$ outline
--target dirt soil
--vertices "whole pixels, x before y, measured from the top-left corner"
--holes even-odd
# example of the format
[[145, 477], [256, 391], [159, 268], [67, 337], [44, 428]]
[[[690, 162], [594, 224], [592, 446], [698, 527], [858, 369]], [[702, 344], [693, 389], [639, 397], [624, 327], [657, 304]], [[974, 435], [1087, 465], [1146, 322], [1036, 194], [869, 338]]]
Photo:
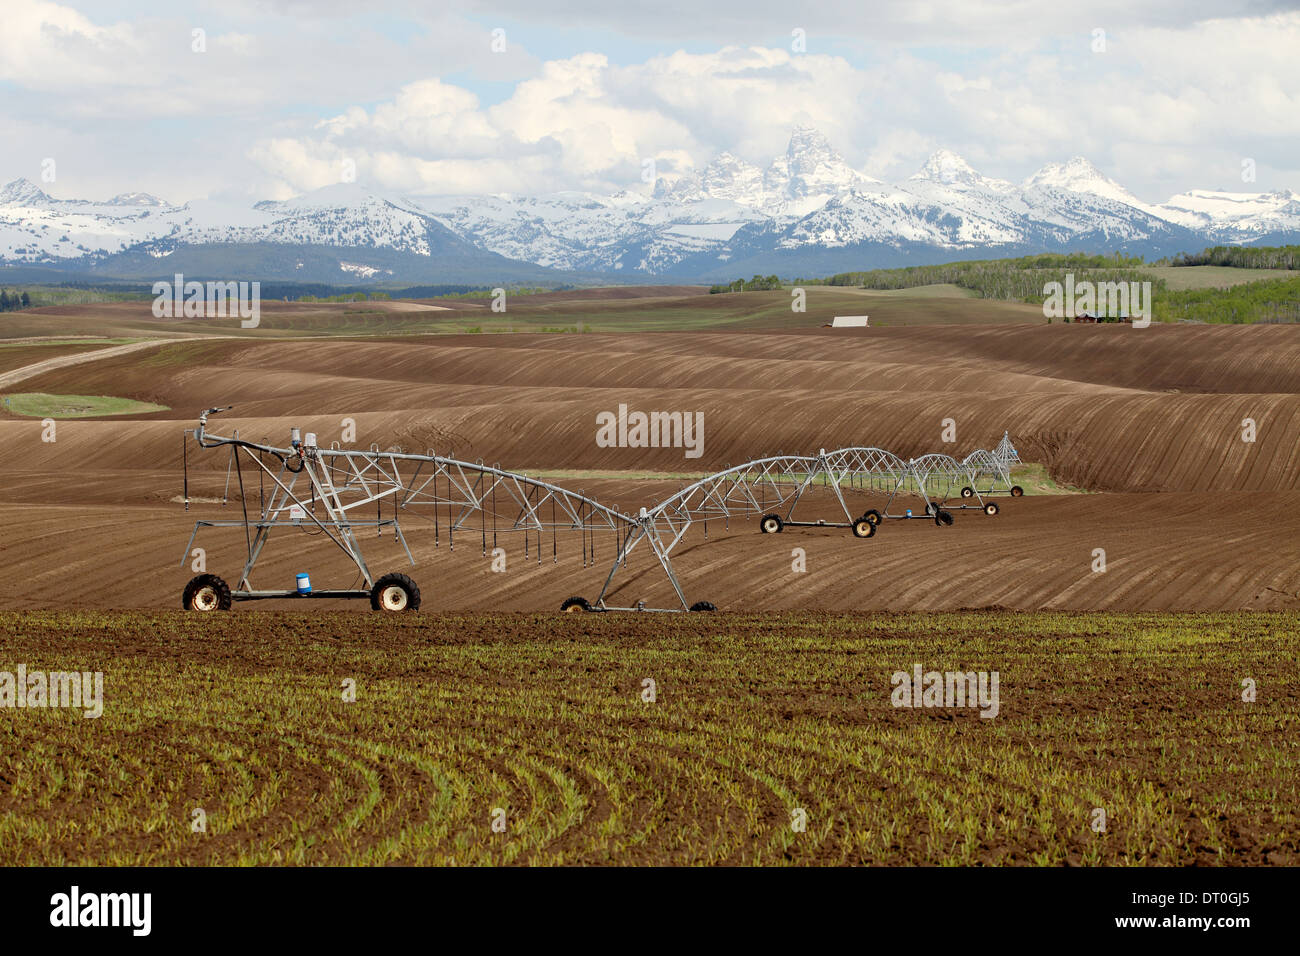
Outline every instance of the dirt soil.
[[[0, 607], [171, 607], [192, 571], [179, 563], [195, 519], [231, 519], [239, 507], [198, 502], [225, 495], [227, 456], [190, 447], [191, 512], [180, 505], [183, 430], [209, 405], [235, 404], [219, 428], [255, 440], [286, 444], [290, 424], [336, 441], [347, 417], [356, 421], [357, 445], [436, 451], [519, 470], [588, 469], [630, 477], [573, 482], [624, 511], [656, 503], [681, 483], [631, 478], [640, 473], [700, 474], [769, 454], [869, 443], [908, 455], [991, 447], [1009, 430], [1025, 460], [1043, 463], [1054, 479], [1095, 493], [1002, 500], [998, 517], [960, 511], [952, 528], [891, 521], [865, 542], [842, 530], [808, 529], [762, 537], [753, 521], [693, 530], [673, 558], [691, 595], [729, 609], [986, 607], [1209, 610], [1296, 607], [1300, 595], [1300, 327], [1053, 326], [887, 328], [848, 337], [828, 331], [423, 336], [392, 340], [195, 340], [77, 355], [77, 366], [37, 369], [23, 390], [124, 396], [166, 405], [171, 411], [111, 420], [63, 421], [49, 443], [38, 421], [0, 417]], [[480, 541], [435, 549], [427, 528], [407, 527], [428, 609], [550, 610], [571, 593], [593, 597], [603, 581], [612, 544], [583, 568], [580, 541], [559, 539], [539, 567], [535, 540], [504, 536], [512, 573], [492, 575]], [[704, 412], [704, 453], [687, 459], [683, 449], [601, 448], [595, 443], [596, 415], [624, 404], [632, 409]], [[296, 532], [274, 538], [259, 569], [263, 587], [284, 587], [302, 569], [323, 585], [349, 586], [354, 576], [327, 545]], [[210, 529], [200, 535], [210, 570], [236, 577], [245, 543], [238, 530]], [[657, 570], [634, 565], [616, 577], [617, 600], [664, 600]], [[365, 543], [379, 569], [400, 570], [407, 562], [386, 537]], [[791, 571], [795, 547], [805, 548], [808, 572]], [[941, 442], [942, 422], [955, 421], [957, 442]], [[1255, 442], [1242, 441], [1245, 419], [1254, 421]], [[1098, 548], [1105, 551], [1106, 572], [1093, 570]]]

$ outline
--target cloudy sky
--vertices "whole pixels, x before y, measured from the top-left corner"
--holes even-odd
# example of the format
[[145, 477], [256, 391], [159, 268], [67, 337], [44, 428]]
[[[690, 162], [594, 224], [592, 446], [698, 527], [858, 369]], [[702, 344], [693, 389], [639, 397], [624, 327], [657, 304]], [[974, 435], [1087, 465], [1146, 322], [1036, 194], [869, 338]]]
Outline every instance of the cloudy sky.
[[[136, 0], [4, 0], [0, 32], [0, 182], [26, 176], [59, 198], [101, 198], [140, 189], [173, 200], [283, 198], [338, 181], [353, 167], [357, 181], [382, 190], [415, 194], [548, 192], [567, 188], [607, 192], [639, 187], [643, 159], [654, 157], [660, 169], [704, 164], [723, 149], [761, 164], [784, 149], [793, 125], [820, 128], [854, 167], [880, 179], [904, 179], [938, 146], [955, 150], [984, 174], [1019, 181], [1044, 163], [1082, 154], [1148, 202], [1192, 187], [1259, 191], [1300, 186], [1300, 3], [1115, 0], [1070, 3], [979, 0], [822, 0], [805, 12], [786, 0], [664, 0], [635, 4], [580, 0], [419, 3], [402, 0]], [[1242, 160], [1254, 159], [1257, 181], [1242, 183]], [[55, 182], [40, 179], [46, 159], [54, 159]]]

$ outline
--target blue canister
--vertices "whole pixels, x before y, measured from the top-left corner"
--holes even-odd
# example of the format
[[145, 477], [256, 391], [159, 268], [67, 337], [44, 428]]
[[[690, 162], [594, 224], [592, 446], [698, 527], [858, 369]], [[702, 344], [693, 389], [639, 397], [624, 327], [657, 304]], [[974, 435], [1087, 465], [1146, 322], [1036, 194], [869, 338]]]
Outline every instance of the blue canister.
[[[912, 510], [910, 509], [906, 509], [906, 516], [910, 518], [911, 516], [912, 518]], [[300, 575], [300, 578], [305, 576]]]
[[309, 596], [311, 593], [311, 585], [308, 573], [298, 573], [296, 577], [297, 593], [301, 596]]

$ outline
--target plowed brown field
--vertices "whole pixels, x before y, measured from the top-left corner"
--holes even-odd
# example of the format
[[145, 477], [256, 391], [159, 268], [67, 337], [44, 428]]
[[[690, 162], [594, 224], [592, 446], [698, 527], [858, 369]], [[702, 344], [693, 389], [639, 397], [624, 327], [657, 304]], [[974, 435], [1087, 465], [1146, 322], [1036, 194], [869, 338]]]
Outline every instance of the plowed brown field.
[[[947, 608], [1190, 609], [1280, 608], [1300, 605], [1300, 331], [1294, 327], [1122, 327], [1013, 324], [827, 330], [414, 336], [379, 339], [197, 339], [96, 358], [23, 380], [22, 391], [114, 395], [163, 404], [171, 411], [125, 419], [59, 422], [55, 442], [44, 442], [39, 421], [0, 417], [0, 605], [11, 607], [88, 606], [169, 607], [192, 572], [179, 562], [195, 517], [233, 517], [238, 507], [196, 503], [187, 515], [179, 504], [182, 433], [206, 406], [235, 404], [219, 430], [284, 445], [291, 424], [336, 441], [347, 417], [356, 421], [357, 445], [437, 450], [518, 470], [598, 470], [604, 479], [562, 480], [626, 511], [661, 500], [681, 482], [637, 479], [639, 473], [701, 474], [768, 454], [869, 443], [908, 457], [936, 450], [961, 456], [1010, 432], [1025, 460], [1042, 463], [1057, 481], [1097, 493], [1004, 500], [997, 518], [962, 511], [951, 529], [924, 522], [889, 522], [869, 541], [822, 528], [761, 537], [754, 521], [692, 532], [673, 558], [690, 596], [730, 608]], [[427, 609], [551, 610], [568, 594], [595, 595], [606, 572], [612, 542], [584, 569], [579, 541], [546, 541], [541, 566], [519, 536], [506, 540], [511, 570], [493, 575], [477, 535], [467, 535], [453, 555], [417, 526], [408, 528]], [[600, 448], [595, 442], [596, 414], [624, 404], [633, 409], [704, 412], [704, 453], [688, 460], [681, 449]], [[298, 534], [273, 540], [258, 571], [265, 587], [289, 587], [295, 570], [310, 570], [321, 585], [349, 586], [354, 576], [317, 540]], [[244, 551], [243, 533], [213, 530], [201, 537], [210, 570], [233, 578]], [[227, 457], [191, 445], [191, 495], [221, 496]], [[634, 564], [616, 577], [615, 599], [654, 601], [663, 589], [657, 570]], [[406, 562], [388, 538], [365, 542], [374, 567], [400, 571]], [[790, 570], [795, 546], [807, 550], [807, 573]], [[941, 442], [942, 422], [956, 421], [957, 442]], [[1093, 571], [1094, 549], [1106, 550], [1107, 572]], [[1256, 441], [1242, 441], [1243, 419], [1255, 421]]]

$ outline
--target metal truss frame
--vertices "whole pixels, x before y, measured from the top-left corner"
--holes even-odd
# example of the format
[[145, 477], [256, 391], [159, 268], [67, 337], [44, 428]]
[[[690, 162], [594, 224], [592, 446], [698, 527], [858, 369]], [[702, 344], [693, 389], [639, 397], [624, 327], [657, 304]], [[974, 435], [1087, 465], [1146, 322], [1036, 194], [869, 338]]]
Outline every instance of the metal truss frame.
[[1004, 436], [993, 450], [979, 449], [967, 456], [963, 463], [969, 470], [970, 487], [974, 495], [982, 501], [984, 497], [1015, 494], [1010, 471], [1012, 465], [1022, 463], [1019, 455], [1011, 441], [1008, 432], [1004, 432]]
[[[247, 541], [247, 558], [231, 596], [237, 600], [290, 596], [293, 592], [253, 590], [250, 577], [272, 531], [280, 528], [313, 529], [337, 546], [356, 565], [367, 591], [321, 592], [321, 596], [366, 596], [375, 582], [355, 532], [360, 528], [391, 529], [411, 562], [415, 563], [405, 539], [401, 519], [412, 515], [434, 525], [436, 545], [444, 535], [454, 551], [456, 534], [477, 536], [486, 555], [489, 536], [495, 548], [498, 534], [514, 532], [536, 533], [539, 562], [544, 531], [577, 530], [593, 535], [599, 530], [627, 533], [637, 530], [638, 521], [583, 494], [479, 461], [469, 462], [430, 453], [422, 455], [393, 451], [322, 448], [300, 444], [285, 448], [208, 433], [207, 417], [226, 408], [205, 410], [193, 434], [201, 448], [230, 447], [227, 487], [232, 470], [238, 477], [244, 510], [243, 519], [197, 521], [181, 563], [183, 567], [201, 528], [244, 527]], [[270, 479], [270, 494], [262, 500], [258, 515], [249, 515], [244, 483], [245, 462], [260, 479]], [[375, 518], [362, 517], [362, 510], [374, 506]]]
[[[480, 461], [470, 462], [435, 454], [411, 454], [398, 450], [323, 448], [296, 439], [286, 448], [209, 433], [206, 419], [229, 408], [208, 408], [193, 433], [200, 448], [230, 447], [227, 489], [232, 471], [239, 482], [243, 519], [197, 521], [181, 562], [183, 567], [201, 528], [244, 527], [248, 554], [231, 597], [238, 600], [293, 596], [296, 592], [255, 590], [250, 578], [273, 530], [295, 528], [323, 535], [353, 561], [367, 589], [316, 592], [321, 597], [363, 597], [376, 585], [357, 536], [358, 528], [390, 529], [414, 565], [401, 521], [412, 516], [433, 525], [436, 546], [444, 535], [454, 551], [456, 535], [478, 535], [484, 556], [502, 533], [535, 534], [540, 563], [544, 532], [551, 532], [553, 560], [557, 560], [556, 532], [582, 532], [585, 562], [589, 534], [594, 562], [596, 531], [612, 532], [620, 543], [592, 610], [671, 610], [615, 607], [606, 603], [616, 573], [642, 541], [652, 551], [681, 605], [676, 611], [707, 607], [707, 601], [691, 606], [673, 568], [670, 555], [694, 524], [735, 518], [781, 513], [789, 524], [847, 527], [868, 518], [852, 514], [844, 490], [885, 495], [884, 517], [910, 517], [888, 511], [900, 494], [917, 494], [925, 504], [925, 517], [950, 497], [955, 486], [992, 471], [1005, 479], [1014, 449], [1006, 437], [996, 452], [975, 452], [964, 463], [939, 453], [907, 461], [880, 447], [853, 446], [811, 456], [776, 455], [728, 468], [687, 485], [655, 506], [629, 515], [582, 493]], [[819, 480], [834, 495], [846, 522], [794, 521], [795, 509]], [[243, 463], [271, 488], [255, 515], [249, 515]]]

